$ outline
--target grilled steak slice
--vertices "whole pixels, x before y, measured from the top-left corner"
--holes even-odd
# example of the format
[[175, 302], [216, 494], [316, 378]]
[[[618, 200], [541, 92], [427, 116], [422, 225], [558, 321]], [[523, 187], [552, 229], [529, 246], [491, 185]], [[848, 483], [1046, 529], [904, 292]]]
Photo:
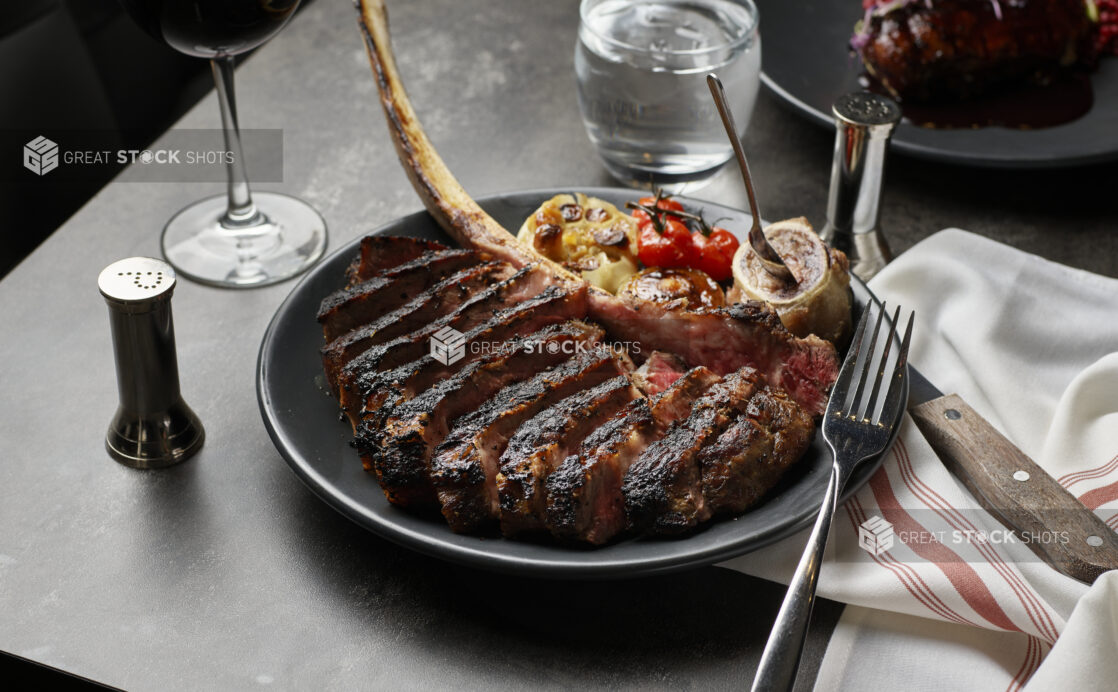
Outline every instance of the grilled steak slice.
[[754, 393], [744, 411], [724, 431], [715, 442], [704, 448], [699, 456], [701, 468], [703, 494], [710, 509], [715, 514], [739, 513], [750, 507], [775, 485], [785, 471], [800, 458], [810, 445], [815, 432], [812, 418], [782, 391], [764, 386]]
[[346, 271], [347, 286], [352, 286], [372, 278], [388, 269], [401, 265], [429, 252], [448, 249], [445, 245], [439, 242], [403, 236], [369, 235], [362, 239], [358, 253]]
[[[692, 365], [703, 365], [723, 375], [745, 366], [757, 367], [773, 384], [786, 388], [794, 399], [814, 414], [821, 414], [829, 391], [839, 369], [834, 347], [815, 336], [800, 340], [789, 333], [774, 315], [765, 316], [757, 305], [743, 309], [736, 307], [670, 314], [650, 303], [631, 305], [608, 292], [591, 286], [587, 292], [589, 315], [618, 340], [639, 341], [645, 354], [655, 350], [673, 352]], [[433, 218], [458, 242], [519, 266], [535, 262], [558, 283], [584, 283], [582, 279], [523, 245], [472, 200], [445, 165], [426, 136], [403, 87], [391, 49], [383, 0], [358, 0], [366, 46], [393, 141], [403, 167]]]
[[504, 306], [541, 293], [548, 284], [547, 277], [530, 267], [517, 270], [511, 277], [486, 288], [470, 297], [452, 312], [430, 321], [402, 336], [384, 343], [373, 345], [348, 362], [337, 375], [341, 404], [346, 410], [359, 409], [363, 399], [353, 385], [363, 378], [375, 377], [375, 373], [418, 359], [428, 352], [430, 336], [449, 325], [463, 333], [482, 321]]
[[350, 288], [337, 291], [323, 300], [317, 319], [322, 324], [326, 340], [330, 341], [403, 305], [420, 292], [458, 271], [479, 261], [479, 254], [468, 250], [455, 249], [431, 252], [404, 264], [394, 267], [375, 277]]
[[441, 281], [398, 308], [333, 340], [321, 349], [327, 381], [336, 397], [338, 393], [338, 377], [345, 365], [370, 347], [407, 334], [421, 328], [433, 320], [455, 311], [473, 295], [486, 287], [510, 278], [516, 271], [510, 264], [494, 261], [470, 266]]
[[1027, 79], [1090, 59], [1091, 26], [1083, 0], [1017, 0], [1013, 2], [992, 2], [988, 0], [937, 0], [933, 3], [915, 2], [881, 6], [868, 12], [861, 32], [852, 42], [870, 73], [896, 96], [910, 100], [958, 99], [974, 96], [998, 84]]
[[[534, 296], [535, 283], [529, 269], [524, 269], [507, 281], [487, 289], [455, 312], [405, 336], [368, 349], [343, 369], [340, 378], [340, 400], [345, 411], [353, 418], [363, 410], [369, 412], [377, 410], [383, 402], [398, 395], [405, 386], [412, 395], [484, 354], [482, 347], [497, 348], [508, 338], [529, 333], [548, 325], [585, 316], [585, 293], [550, 286]], [[469, 346], [455, 362], [443, 363], [430, 353], [430, 337], [446, 325], [462, 332]]]
[[[472, 362], [492, 355], [492, 350], [505, 350], [504, 345], [521, 337], [566, 320], [577, 320], [585, 316], [584, 292], [568, 293], [550, 286], [543, 294], [499, 311], [490, 319], [464, 334], [466, 341], [472, 344], [481, 344], [494, 347], [489, 349], [467, 349], [460, 360], [453, 363], [444, 363], [428, 354], [417, 360], [387, 371], [363, 374], [354, 388], [363, 396], [364, 406], [359, 407], [362, 417], [367, 420], [375, 419], [392, 412], [391, 405], [415, 397]], [[597, 343], [604, 339], [604, 333], [594, 324]]]
[[653, 351], [646, 360], [634, 374], [634, 383], [645, 394], [649, 396], [661, 393], [669, 387], [688, 370], [686, 364], [676, 355], [659, 351]]
[[522, 381], [571, 357], [575, 350], [599, 344], [604, 333], [599, 328], [576, 320], [548, 327], [526, 336], [513, 339], [503, 349], [495, 350], [468, 364], [455, 374], [437, 382], [417, 396], [394, 405], [386, 404], [378, 417], [367, 417], [359, 432], [359, 447], [377, 450], [370, 454], [372, 466], [389, 500], [395, 504], [406, 505], [433, 502], [436, 498], [429, 480], [429, 468], [432, 451], [443, 441], [449, 431], [450, 421], [476, 410], [503, 387]]
[[757, 369], [770, 384], [781, 387], [813, 415], [822, 415], [830, 387], [837, 375], [839, 363], [833, 345], [813, 335], [799, 339], [785, 329], [774, 311], [762, 303], [750, 301], [719, 308], [708, 308], [690, 311], [670, 311], [654, 303], [621, 306], [629, 315], [618, 314], [615, 320], [603, 323], [614, 338], [636, 343], [645, 354], [659, 349], [675, 354], [688, 364], [705, 366], [721, 376], [745, 367]]
[[659, 438], [674, 423], [687, 417], [696, 399], [720, 378], [704, 367], [697, 367], [681, 376], [666, 390], [651, 400], [642, 398], [633, 401], [584, 440], [578, 452], [567, 457], [546, 480], [547, 524], [555, 537], [603, 544], [626, 529], [627, 521], [621, 483], [631, 463], [652, 442]]
[[622, 374], [624, 369], [608, 348], [599, 346], [525, 380], [502, 389], [477, 410], [454, 421], [450, 433], [433, 455], [431, 472], [444, 515], [453, 530], [460, 532], [476, 529], [499, 516], [496, 480], [499, 460], [508, 440], [522, 423], [543, 409], [576, 392]]
[[728, 375], [698, 399], [686, 420], [676, 423], [659, 439], [648, 446], [629, 468], [622, 485], [628, 518], [632, 527], [641, 532], [676, 534], [694, 527], [711, 516], [711, 510], [704, 499], [699, 454], [703, 447], [715, 440], [737, 417], [761, 382], [757, 371], [746, 368]]
[[502, 532], [507, 536], [529, 531], [545, 529], [546, 499], [545, 481], [555, 469], [585, 438], [629, 402], [642, 397], [627, 376], [622, 375], [566, 398], [524, 422], [512, 437], [501, 457], [497, 481]]

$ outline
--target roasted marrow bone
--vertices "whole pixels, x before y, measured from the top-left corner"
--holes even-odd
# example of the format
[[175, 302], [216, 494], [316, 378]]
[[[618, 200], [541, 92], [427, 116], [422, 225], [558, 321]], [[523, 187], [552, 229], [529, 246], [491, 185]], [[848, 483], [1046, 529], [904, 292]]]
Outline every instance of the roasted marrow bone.
[[759, 258], [748, 243], [743, 243], [735, 254], [732, 265], [736, 291], [743, 297], [765, 302], [775, 309], [783, 325], [795, 335], [802, 337], [814, 334], [833, 343], [843, 344], [849, 334], [851, 323], [851, 293], [849, 287], [849, 263], [845, 254], [824, 244], [804, 217], [770, 224], [764, 231], [766, 237], [783, 259], [797, 279], [795, 284], [786, 283], [774, 277], [764, 269]]

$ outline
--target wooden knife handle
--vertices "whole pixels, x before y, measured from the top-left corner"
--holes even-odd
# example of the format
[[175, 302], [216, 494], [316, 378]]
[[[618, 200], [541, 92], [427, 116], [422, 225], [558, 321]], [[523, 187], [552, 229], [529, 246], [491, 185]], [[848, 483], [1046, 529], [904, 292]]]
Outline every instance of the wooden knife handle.
[[1118, 568], [1118, 535], [1101, 520], [956, 395], [948, 395], [911, 408], [910, 415], [942, 461], [966, 486], [985, 508], [1011, 529], [1039, 556], [1059, 571], [1090, 584], [1103, 572]]

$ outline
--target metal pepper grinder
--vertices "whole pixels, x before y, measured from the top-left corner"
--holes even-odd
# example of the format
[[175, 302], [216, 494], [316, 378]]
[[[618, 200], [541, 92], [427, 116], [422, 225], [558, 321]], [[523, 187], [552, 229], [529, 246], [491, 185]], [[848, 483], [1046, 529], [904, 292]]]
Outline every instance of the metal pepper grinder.
[[826, 243], [848, 254], [853, 272], [864, 280], [870, 279], [892, 259], [892, 254], [879, 227], [879, 216], [886, 155], [890, 138], [901, 117], [901, 110], [897, 103], [887, 97], [865, 91], [842, 95], [832, 107], [837, 129], [827, 211], [827, 222], [820, 235]]
[[146, 469], [166, 467], [186, 460], [203, 445], [204, 435], [203, 425], [181, 397], [170, 299], [177, 279], [172, 266], [160, 260], [143, 257], [133, 257], [115, 262], [103, 270], [98, 279], [98, 286], [109, 307], [110, 323], [114, 348], [120, 403], [106, 434], [106, 450], [115, 460], [129, 467]]

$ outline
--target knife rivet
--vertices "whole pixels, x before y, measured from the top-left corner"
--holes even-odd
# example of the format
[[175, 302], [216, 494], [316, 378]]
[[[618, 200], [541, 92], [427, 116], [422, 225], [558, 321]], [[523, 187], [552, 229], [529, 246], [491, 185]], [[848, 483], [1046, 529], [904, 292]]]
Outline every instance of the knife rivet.
[[1103, 540], [1100, 536], [1092, 535], [1086, 538], [1086, 543], [1093, 547], [1098, 547], [1103, 544]]
[[946, 418], [953, 420], [957, 420], [961, 418], [960, 412], [954, 409], [947, 409], [944, 414]]
[[1030, 479], [1030, 474], [1023, 470], [1019, 470], [1013, 473], [1013, 478], [1018, 481], [1026, 481]]

